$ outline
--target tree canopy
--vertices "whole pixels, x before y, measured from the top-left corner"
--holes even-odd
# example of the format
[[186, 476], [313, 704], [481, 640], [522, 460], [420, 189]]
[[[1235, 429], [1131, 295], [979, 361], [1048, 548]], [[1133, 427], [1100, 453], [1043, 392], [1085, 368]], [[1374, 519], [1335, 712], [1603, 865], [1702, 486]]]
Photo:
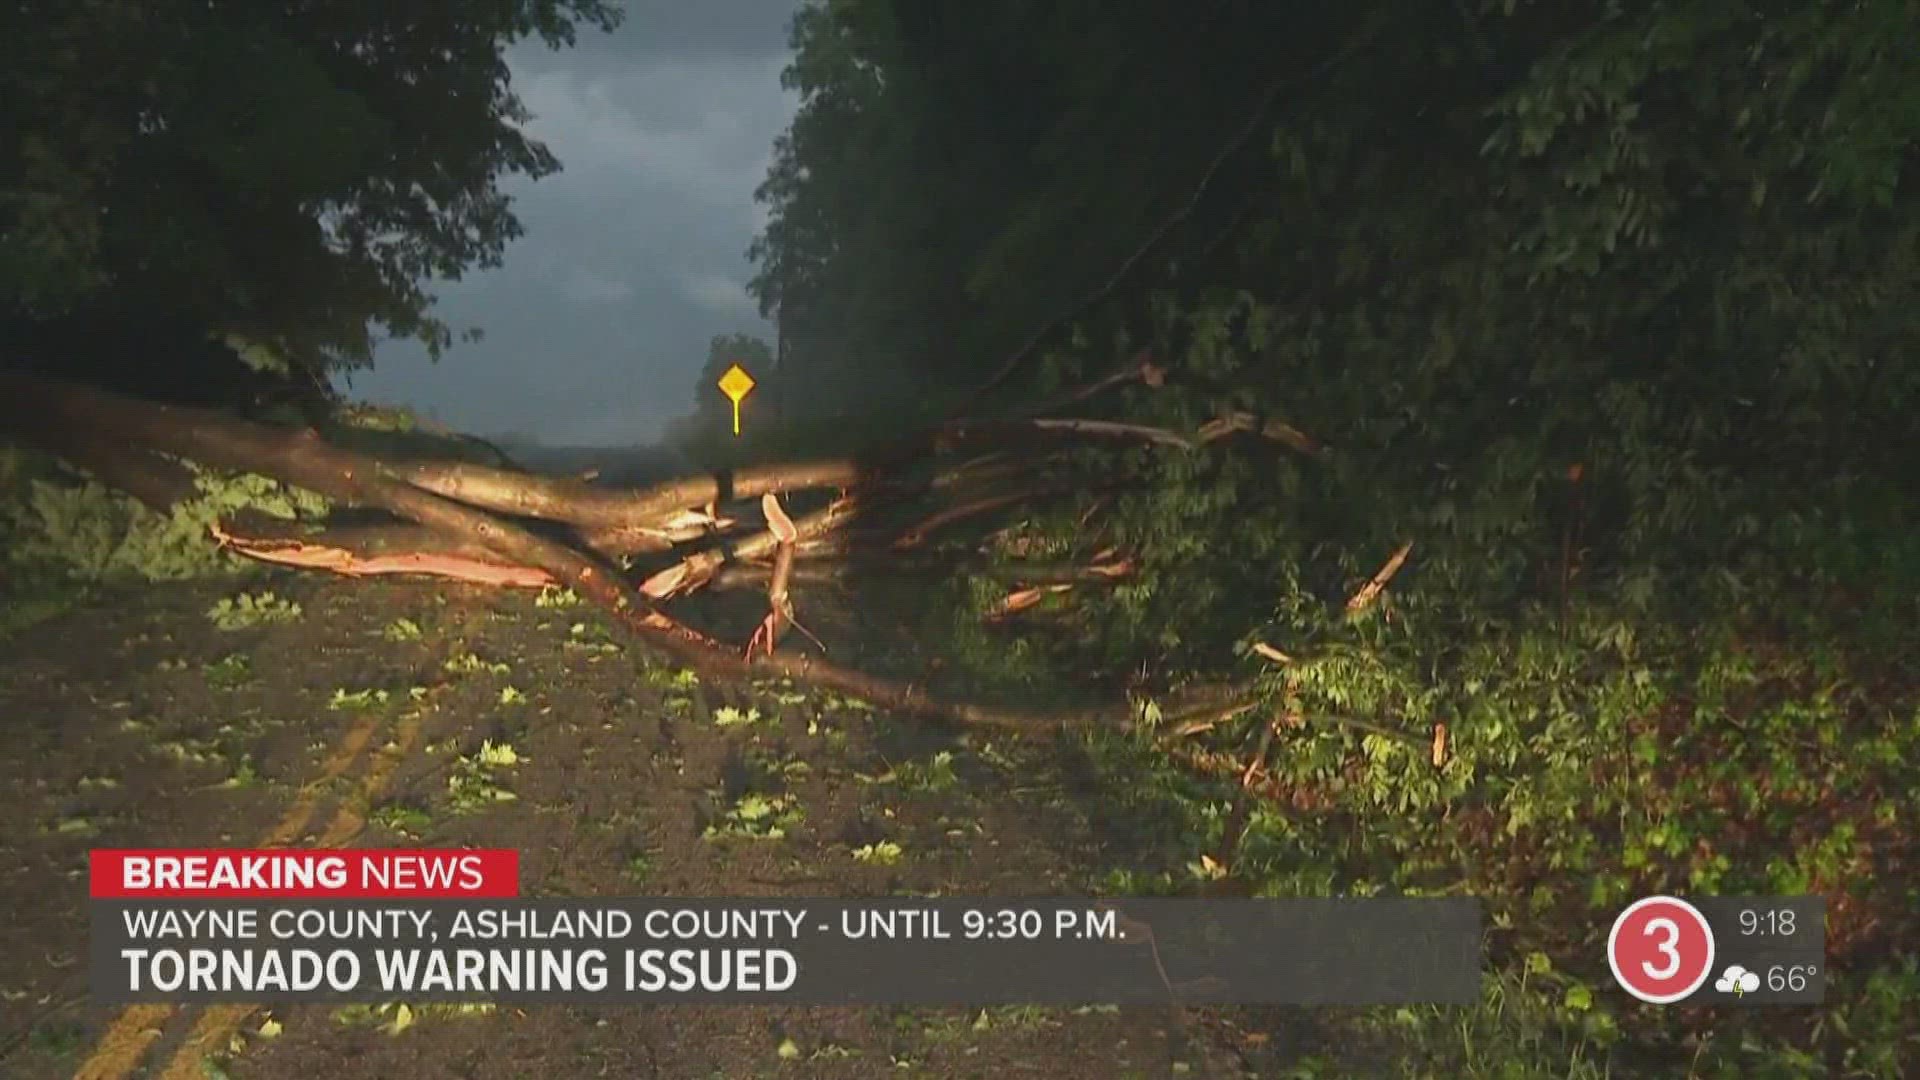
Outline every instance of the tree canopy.
[[[1907, 687], [1920, 584], [1920, 199], [1920, 83], [1914, 65], [1920, 10], [1911, 0], [1482, 0], [1291, 5], [1241, 0], [936, 4], [808, 0], [793, 27], [796, 115], [762, 191], [771, 219], [755, 250], [757, 296], [782, 328], [783, 375], [881, 417], [902, 383], [960, 407], [1120, 420], [1187, 435], [1191, 444], [1082, 453], [1064, 506], [1030, 501], [982, 543], [1024, 589], [956, 579], [943, 595], [963, 616], [932, 615], [970, 675], [1055, 687], [1081, 672], [1247, 679], [1262, 701], [1243, 718], [1171, 717], [1168, 726], [1252, 751], [1232, 775], [1252, 785], [1270, 761], [1279, 808], [1255, 810], [1238, 857], [1270, 869], [1263, 895], [1457, 891], [1488, 897], [1567, 1030], [1611, 1047], [1623, 1034], [1589, 992], [1607, 919], [1637, 894], [1817, 892], [1893, 912], [1910, 875], [1855, 841], [1876, 827], [1842, 819], [1884, 784], [1913, 710]], [[1915, 975], [1869, 958], [1912, 950], [1836, 929], [1853, 987], [1807, 1032], [1770, 1024], [1720, 1036], [1638, 1011], [1628, 1038], [1655, 1056], [1610, 1061], [1629, 1074], [1675, 1071], [1664, 1051], [1714, 1042], [1720, 1072], [1839, 1068], [1892, 1076], [1912, 1041], [1822, 1034], [1873, 1012], [1868, 984], [1911, 994]], [[1580, 1054], [1551, 1050], [1536, 1069], [1473, 1057], [1362, 1071], [1432, 1076], [1567, 1074]], [[1130, 571], [1109, 588], [1066, 586], [1026, 568], [1037, 558], [1100, 567], [1119, 557]], [[1825, 749], [1806, 741], [1807, 694], [1838, 702]], [[1230, 838], [1237, 826], [1209, 801], [1193, 827]], [[1823, 864], [1809, 841], [1853, 852]], [[1141, 794], [1145, 820], [1167, 805]]]
[[176, 324], [238, 337], [308, 371], [369, 362], [376, 332], [418, 338], [438, 355], [452, 332], [431, 315], [430, 282], [495, 264], [520, 227], [499, 182], [512, 174], [539, 178], [560, 168], [552, 154], [520, 126], [527, 116], [510, 86], [504, 46], [534, 36], [557, 48], [571, 43], [578, 25], [611, 30], [620, 14], [607, 0], [534, 0], [420, 5], [349, 0], [327, 3], [201, 3], [184, 0], [27, 1], [0, 11], [0, 226], [0, 321], [20, 325]]
[[[1809, 502], [1851, 492], [1883, 507], [1909, 461], [1920, 388], [1920, 214], [1914, 213], [1920, 86], [1911, 69], [1920, 11], [1904, 0], [1828, 3], [1363, 4], [1312, 11], [1232, 0], [1204, 5], [985, 2], [964, 8], [835, 0], [804, 5], [787, 80], [802, 103], [763, 191], [772, 220], [756, 248], [758, 296], [789, 332], [792, 376], [854, 397], [891, 380], [949, 389], [983, 384], [1038, 330], [1046, 330], [998, 400], [1022, 401], [1064, 378], [1098, 376], [1144, 347], [1171, 367], [1172, 386], [1136, 395], [1132, 413], [1180, 426], [1229, 408], [1300, 423], [1344, 451], [1331, 468], [1150, 458], [1122, 506], [1166, 571], [1204, 559], [1209, 578], [1166, 591], [1160, 626], [1230, 625], [1213, 601], [1267, 594], [1280, 538], [1309, 539], [1292, 506], [1306, 485], [1370, 501], [1370, 528], [1419, 524], [1470, 551], [1506, 539], [1550, 544], [1572, 466], [1608, 531], [1591, 542], [1691, 567], [1779, 530], [1820, 530]], [[1358, 529], [1358, 513], [1318, 515], [1321, 538]], [[1503, 553], [1476, 566], [1494, 580], [1527, 578]]]

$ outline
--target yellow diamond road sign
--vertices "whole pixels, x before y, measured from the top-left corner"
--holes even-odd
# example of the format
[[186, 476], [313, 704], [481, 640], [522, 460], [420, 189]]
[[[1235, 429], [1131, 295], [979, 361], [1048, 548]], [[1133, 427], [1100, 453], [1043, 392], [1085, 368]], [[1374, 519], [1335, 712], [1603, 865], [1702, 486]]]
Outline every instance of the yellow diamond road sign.
[[740, 433], [739, 420], [739, 409], [741, 401], [749, 394], [756, 384], [750, 375], [736, 363], [728, 369], [719, 380], [717, 385], [733, 404], [733, 431], [736, 436]]

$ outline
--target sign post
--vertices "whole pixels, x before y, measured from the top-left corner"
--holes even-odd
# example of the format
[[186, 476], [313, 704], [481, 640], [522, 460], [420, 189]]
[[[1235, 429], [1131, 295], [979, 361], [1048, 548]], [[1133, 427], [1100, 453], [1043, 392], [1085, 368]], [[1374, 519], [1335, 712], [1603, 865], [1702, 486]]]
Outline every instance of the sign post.
[[733, 432], [736, 437], [740, 434], [740, 404], [756, 385], [751, 376], [737, 364], [730, 367], [719, 380], [717, 385], [733, 404]]

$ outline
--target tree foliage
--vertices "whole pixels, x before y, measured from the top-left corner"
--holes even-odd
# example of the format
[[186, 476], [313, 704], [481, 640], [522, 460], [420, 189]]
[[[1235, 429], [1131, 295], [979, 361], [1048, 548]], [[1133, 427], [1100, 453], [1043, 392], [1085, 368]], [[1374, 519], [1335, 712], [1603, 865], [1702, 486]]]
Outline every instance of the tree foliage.
[[[1088, 562], [1117, 550], [1137, 569], [1110, 589], [1075, 589], [1038, 630], [977, 623], [1006, 590], [952, 583], [974, 670], [1040, 667], [1051, 683], [1088, 671], [1251, 677], [1263, 706], [1208, 733], [1230, 754], [1257, 744], [1282, 806], [1254, 810], [1234, 870], [1278, 895], [1430, 890], [1484, 895], [1533, 979], [1532, 1000], [1571, 1050], [1544, 1071], [1627, 1038], [1656, 1056], [1680, 1044], [1675, 1024], [1595, 1003], [1595, 964], [1535, 968], [1534, 957], [1600, 957], [1594, 929], [1635, 894], [1822, 892], [1836, 908], [1884, 911], [1888, 936], [1831, 965], [1847, 980], [1814, 1031], [1746, 1028], [1714, 1043], [1701, 1075], [1819, 1075], [1822, 1055], [1864, 1075], [1892, 1076], [1913, 1045], [1889, 1020], [1914, 971], [1880, 962], [1911, 938], [1910, 884], [1883, 851], [1914, 735], [1910, 653], [1920, 591], [1920, 363], [1920, 82], [1913, 65], [1920, 10], [1906, 0], [1360, 3], [1313, 8], [1245, 2], [910, 5], [873, 0], [813, 0], [796, 21], [790, 82], [802, 104], [762, 192], [772, 218], [756, 249], [758, 296], [782, 326], [791, 376], [856, 403], [889, 382], [943, 388], [985, 385], [1039, 328], [1048, 331], [983, 407], [1029, 408], [1149, 353], [1165, 383], [1114, 388], [1075, 407], [1191, 433], [1227, 413], [1288, 422], [1332, 447], [1308, 456], [1255, 437], [1082, 454], [1079, 497], [996, 534], [998, 551]], [[1241, 792], [1172, 781], [1113, 792], [1112, 819], [1235, 844], [1221, 809]], [[1490, 1052], [1450, 1014], [1431, 1019], [1432, 1056], [1380, 1071], [1408, 1075], [1533, 1075], [1512, 1046]], [[1342, 602], [1407, 540], [1416, 545], [1377, 613], [1349, 618]], [[1661, 1056], [1613, 1061], [1632, 1074], [1675, 1071]], [[1433, 756], [1379, 732], [1436, 733]]]
[[1905, 494], [1920, 387], [1920, 225], [1913, 176], [1920, 93], [1910, 62], [1920, 14], [1901, 0], [1850, 3], [1360, 4], [1309, 14], [1231, 0], [1205, 6], [984, 3], [965, 10], [839, 0], [807, 4], [793, 26], [797, 58], [786, 76], [802, 102], [762, 194], [773, 216], [757, 247], [759, 296], [793, 333], [791, 366], [850, 396], [892, 379], [944, 386], [980, 384], [1035, 327], [1057, 324], [1014, 396], [1062, 379], [1098, 376], [1143, 346], [1171, 364], [1174, 385], [1127, 402], [1132, 416], [1191, 426], [1226, 408], [1288, 418], [1339, 448], [1326, 465], [1241, 454], [1115, 459], [1137, 476], [1118, 518], [1172, 587], [1128, 592], [1150, 640], [1173, 631], [1205, 650], [1201, 625], [1235, 634], [1254, 621], [1284, 559], [1328, 543], [1366, 550], [1413, 528], [1470, 564], [1474, 580], [1526, 595], [1574, 514], [1594, 524], [1581, 541], [1612, 567], [1638, 557], [1634, 595], [1653, 591], [1646, 560], [1686, 574], [1829, 528], [1838, 502], [1885, 509]]
[[520, 229], [499, 180], [552, 173], [559, 162], [520, 126], [527, 116], [511, 88], [502, 48], [512, 40], [537, 36], [555, 48], [569, 44], [579, 23], [610, 30], [619, 17], [606, 0], [520, 0], [422, 5], [347, 1], [318, 4], [199, 3], [186, 0], [28, 1], [0, 9], [0, 14], [0, 252], [0, 316], [10, 327], [174, 324], [237, 336], [309, 371], [368, 362], [376, 329], [420, 339], [438, 353], [451, 331], [431, 316], [428, 283], [494, 264]]

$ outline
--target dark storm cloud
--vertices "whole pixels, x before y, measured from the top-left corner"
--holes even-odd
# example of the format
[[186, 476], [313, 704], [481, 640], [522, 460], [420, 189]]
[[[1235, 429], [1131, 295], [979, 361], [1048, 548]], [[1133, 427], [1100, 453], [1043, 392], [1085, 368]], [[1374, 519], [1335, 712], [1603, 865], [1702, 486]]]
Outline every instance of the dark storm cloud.
[[579, 48], [556, 53], [535, 45], [517, 46], [509, 55], [516, 90], [534, 116], [527, 128], [562, 160], [564, 172], [536, 183], [510, 184], [527, 235], [509, 247], [502, 268], [439, 287], [439, 315], [457, 329], [478, 325], [487, 335], [479, 344], [457, 344], [437, 366], [417, 348], [397, 342], [381, 349], [375, 370], [355, 375], [349, 387], [354, 397], [416, 405], [463, 429], [481, 433], [525, 433], [562, 444], [612, 444], [648, 440], [668, 421], [692, 410], [707, 342], [715, 333], [746, 332], [772, 338], [744, 287], [752, 271], [743, 253], [763, 220], [751, 196], [765, 175], [773, 140], [790, 119], [795, 102], [779, 86], [794, 0], [714, 3], [629, 3], [627, 23], [614, 35], [583, 34]]

